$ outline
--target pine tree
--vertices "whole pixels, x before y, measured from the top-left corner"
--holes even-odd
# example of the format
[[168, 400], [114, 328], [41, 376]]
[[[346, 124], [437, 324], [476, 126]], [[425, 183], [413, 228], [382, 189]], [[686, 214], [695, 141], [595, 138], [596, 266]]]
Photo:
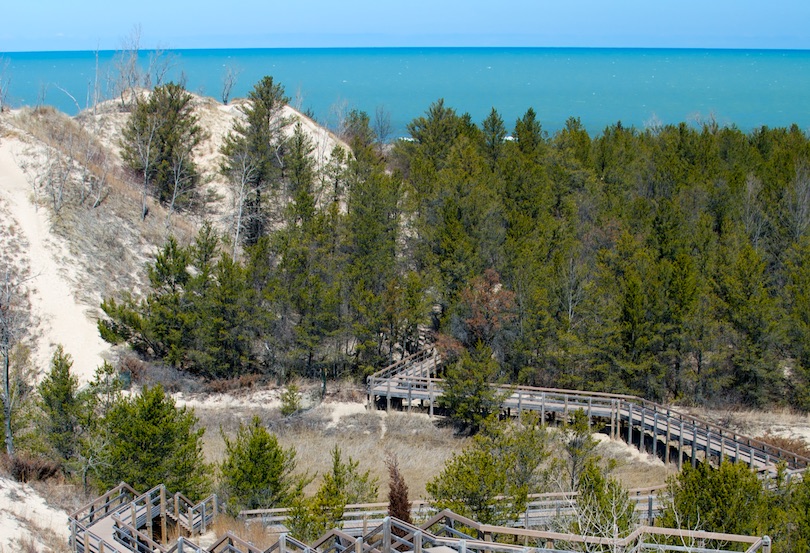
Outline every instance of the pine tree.
[[161, 385], [150, 388], [144, 388], [140, 394], [131, 398], [120, 398], [110, 409], [100, 424], [98, 432], [103, 433], [108, 441], [105, 453], [105, 462], [98, 470], [99, 484], [102, 489], [108, 489], [123, 481], [128, 483], [139, 491], [146, 491], [163, 483], [171, 492], [181, 492], [192, 500], [200, 500], [210, 489], [210, 468], [204, 461], [202, 450], [202, 437], [204, 429], [196, 429], [197, 419], [193, 411], [186, 408], [177, 408], [173, 399], [165, 394]]
[[294, 488], [294, 483], [291, 474], [295, 467], [295, 452], [293, 448], [285, 449], [279, 444], [277, 438], [264, 427], [256, 415], [248, 425], [241, 424], [233, 441], [223, 434], [226, 456], [220, 467], [221, 483], [227, 498], [228, 510], [235, 516], [240, 510], [282, 507], [289, 505]]
[[42, 428], [45, 440], [51, 445], [58, 460], [63, 464], [73, 459], [77, 452], [80, 400], [78, 393], [78, 379], [76, 375], [71, 373], [72, 361], [71, 356], [63, 351], [63, 347], [59, 345], [53, 355], [50, 370], [39, 385], [40, 405], [43, 415], [43, 423]]
[[269, 76], [264, 76], [248, 94], [249, 103], [243, 109], [244, 121], [236, 121], [233, 130], [226, 138], [221, 150], [226, 159], [221, 170], [239, 187], [236, 224], [239, 236], [243, 236], [246, 244], [255, 244], [266, 232], [270, 190], [278, 185], [282, 174], [285, 145], [284, 129], [289, 125], [289, 120], [283, 114], [284, 105], [290, 101], [284, 95], [284, 89]]
[[124, 129], [121, 145], [124, 162], [143, 176], [143, 192], [142, 217], [146, 216], [148, 210], [144, 199], [149, 187], [154, 187], [157, 198], [162, 202], [176, 205], [182, 197], [195, 187], [199, 179], [198, 171], [193, 161], [193, 152], [203, 139], [203, 130], [199, 123], [199, 117], [194, 113], [191, 95], [180, 84], [168, 83], [153, 90], [147, 100], [138, 101]]

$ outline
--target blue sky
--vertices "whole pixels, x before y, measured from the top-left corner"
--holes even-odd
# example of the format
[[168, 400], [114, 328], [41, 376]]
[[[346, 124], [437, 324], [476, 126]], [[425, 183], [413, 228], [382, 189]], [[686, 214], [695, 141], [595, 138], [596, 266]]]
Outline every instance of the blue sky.
[[757, 48], [810, 49], [810, 2], [804, 0], [568, 0], [256, 0], [205, 1], [139, 0], [132, 2], [103, 0], [11, 0], [3, 5], [0, 29], [0, 51], [118, 49], [137, 24], [141, 28], [141, 48], [318, 47], [341, 46], [515, 46]]

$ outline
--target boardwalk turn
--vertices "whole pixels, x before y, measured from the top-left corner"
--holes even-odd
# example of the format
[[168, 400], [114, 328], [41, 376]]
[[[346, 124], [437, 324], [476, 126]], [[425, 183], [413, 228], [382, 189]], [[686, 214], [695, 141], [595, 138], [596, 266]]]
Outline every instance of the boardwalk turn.
[[[724, 460], [747, 463], [751, 468], [771, 473], [775, 472], [779, 463], [784, 463], [789, 471], [802, 471], [810, 465], [810, 459], [653, 402], [635, 396], [559, 389], [518, 386], [497, 386], [503, 398], [502, 407], [504, 414], [518, 415], [523, 411], [534, 411], [540, 414], [541, 421], [565, 420], [570, 413], [577, 410], [584, 410], [592, 424], [602, 424], [612, 438], [620, 438], [642, 450], [647, 449], [664, 458], [665, 462], [677, 462], [679, 470], [684, 462], [707, 461], [718, 464]], [[384, 404], [389, 409], [395, 401], [409, 410], [416, 406], [423, 408], [433, 415], [442, 392], [442, 380], [436, 377], [440, 361], [434, 349], [426, 349], [406, 358], [368, 377], [367, 390], [369, 405]]]

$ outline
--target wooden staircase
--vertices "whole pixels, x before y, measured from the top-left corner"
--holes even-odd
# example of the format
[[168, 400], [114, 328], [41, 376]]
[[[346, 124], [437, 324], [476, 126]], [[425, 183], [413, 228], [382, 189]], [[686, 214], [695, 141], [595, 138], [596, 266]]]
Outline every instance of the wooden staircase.
[[[71, 535], [70, 542], [73, 551], [77, 553], [171, 552], [183, 550], [184, 544], [187, 551], [203, 551], [192, 543], [185, 543], [185, 538], [203, 533], [219, 510], [216, 496], [212, 495], [196, 505], [179, 493], [170, 496], [162, 484], [140, 495], [129, 484], [121, 483], [115, 488], [70, 515]], [[170, 530], [182, 537], [172, 546], [168, 545]]]

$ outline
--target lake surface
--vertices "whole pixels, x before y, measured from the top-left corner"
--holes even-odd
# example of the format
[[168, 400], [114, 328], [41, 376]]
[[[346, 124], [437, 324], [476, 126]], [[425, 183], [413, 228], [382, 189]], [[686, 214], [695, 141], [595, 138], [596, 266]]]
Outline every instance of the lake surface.
[[[261, 49], [175, 50], [166, 52], [172, 59], [171, 78], [185, 80], [188, 90], [220, 98], [223, 76], [229, 67], [239, 72], [232, 97], [243, 96], [263, 75], [270, 75], [283, 85], [293, 104], [312, 113], [319, 122], [334, 126], [339, 114], [353, 108], [364, 110], [372, 116], [379, 105], [390, 113], [395, 135], [406, 135], [406, 124], [426, 111], [439, 97], [460, 113], [468, 112], [479, 124], [495, 106], [511, 130], [516, 119], [532, 106], [546, 130], [554, 133], [573, 115], [593, 134], [618, 121], [639, 128], [652, 124], [702, 121], [712, 117], [722, 125], [734, 125], [746, 131], [765, 125], [773, 127], [797, 124], [806, 132], [810, 129], [810, 51], [526, 48], [330, 48], [326, 49]], [[0, 66], [10, 78], [9, 97], [13, 105], [51, 104], [71, 114], [88, 105], [97, 75], [100, 92], [109, 98], [114, 92], [115, 52], [98, 53], [98, 64], [94, 52], [0, 53]], [[151, 52], [143, 51], [139, 59], [145, 66]]]

